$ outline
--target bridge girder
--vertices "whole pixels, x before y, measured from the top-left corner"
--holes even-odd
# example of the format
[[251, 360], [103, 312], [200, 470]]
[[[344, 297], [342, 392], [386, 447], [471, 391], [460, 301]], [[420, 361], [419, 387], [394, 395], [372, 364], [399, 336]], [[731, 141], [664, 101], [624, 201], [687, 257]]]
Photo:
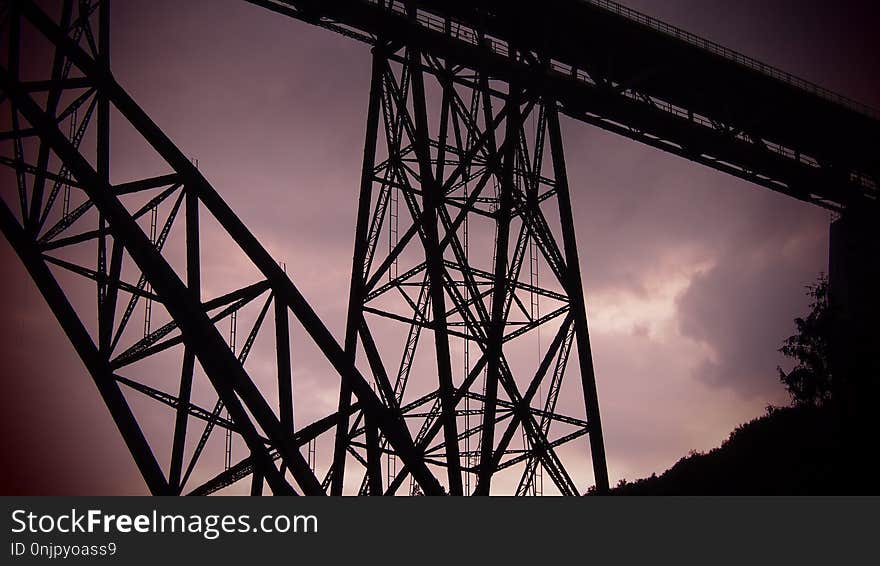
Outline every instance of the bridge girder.
[[[465, 66], [478, 66], [496, 79], [515, 82], [550, 94], [563, 114], [801, 200], [839, 212], [849, 208], [875, 210], [880, 190], [880, 112], [724, 47], [607, 0], [553, 0], [531, 3], [513, 3], [500, 0], [449, 1], [445, 0], [358, 0], [336, 1], [290, 0], [247, 0], [251, 3], [374, 45], [378, 38], [416, 48]], [[507, 56], [511, 44], [530, 55], [517, 61]]]

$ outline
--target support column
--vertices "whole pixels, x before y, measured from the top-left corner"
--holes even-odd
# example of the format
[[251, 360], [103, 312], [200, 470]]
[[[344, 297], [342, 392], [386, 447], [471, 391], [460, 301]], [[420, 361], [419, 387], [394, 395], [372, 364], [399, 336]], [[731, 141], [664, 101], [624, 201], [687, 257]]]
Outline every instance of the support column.
[[859, 405], [872, 402], [880, 390], [880, 239], [875, 214], [850, 211], [831, 224], [829, 260], [829, 302], [833, 318], [830, 351], [834, 396], [846, 404], [855, 403]]
[[[349, 362], [354, 363], [357, 349], [358, 330], [362, 320], [364, 277], [364, 263], [367, 251], [368, 226], [372, 193], [372, 181], [378, 134], [380, 100], [382, 85], [383, 56], [380, 46], [373, 49], [372, 73], [368, 108], [363, 161], [352, 267], [344, 349]], [[332, 465], [331, 495], [342, 495], [344, 478], [346, 454], [349, 441], [349, 420], [348, 415], [352, 394], [351, 387], [343, 380], [340, 389], [338, 412], [341, 417], [336, 432]], [[368, 474], [372, 480], [371, 491], [382, 490], [374, 484], [381, 479], [375, 423], [368, 419], [366, 426], [369, 430], [369, 456], [370, 468]]]
[[606, 493], [609, 488], [604, 446], [593, 363], [587, 323], [586, 312], [568, 183], [558, 113], [555, 103], [551, 102], [546, 105], [551, 150], [558, 191], [558, 201], [567, 269], [566, 290], [571, 301], [584, 399], [590, 434], [590, 443], [596, 486], [599, 493]]

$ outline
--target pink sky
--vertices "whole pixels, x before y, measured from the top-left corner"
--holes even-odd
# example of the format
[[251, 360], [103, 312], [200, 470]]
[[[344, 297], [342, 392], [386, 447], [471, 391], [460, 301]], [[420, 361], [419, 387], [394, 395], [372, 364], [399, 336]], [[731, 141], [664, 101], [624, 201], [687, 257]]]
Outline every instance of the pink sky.
[[[808, 303], [801, 290], [827, 268], [827, 212], [566, 118], [563, 129], [611, 482], [662, 472], [690, 450], [705, 450], [719, 444], [736, 425], [762, 414], [767, 405], [788, 402], [775, 370], [782, 361], [776, 350]], [[369, 76], [369, 51], [363, 45], [235, 0], [188, 2], [130, 0], [113, 5], [113, 66], [117, 79], [184, 152], [198, 158], [201, 171], [274, 256], [286, 262], [289, 273], [338, 340], [342, 342]], [[3, 483], [11, 493], [145, 493], [145, 488], [87, 373], [5, 239], [0, 245], [0, 299], [5, 316], [3, 376], [7, 383], [2, 419]], [[628, 5], [877, 107], [880, 97], [870, 77], [878, 67], [878, 50], [868, 49], [864, 8], [785, 2], [708, 3], [692, 0], [658, 3], [642, 0]], [[203, 225], [203, 254], [214, 271], [205, 275], [206, 287], [221, 281], [215, 292], [251, 280], [240, 257], [228, 253], [210, 223]], [[301, 408], [302, 414], [326, 414], [335, 403], [338, 380], [324, 380], [320, 362], [306, 362], [294, 371], [315, 405]], [[139, 139], [114, 123], [114, 181], [123, 181], [127, 172], [151, 167], [139, 159]], [[259, 355], [271, 355], [271, 344], [258, 344], [254, 351], [255, 376], [261, 375]]]

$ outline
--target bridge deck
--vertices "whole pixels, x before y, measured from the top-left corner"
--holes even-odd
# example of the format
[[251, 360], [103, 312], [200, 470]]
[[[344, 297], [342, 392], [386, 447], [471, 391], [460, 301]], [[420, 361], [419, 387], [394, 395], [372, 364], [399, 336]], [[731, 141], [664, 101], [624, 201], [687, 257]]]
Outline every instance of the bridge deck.
[[[248, 0], [253, 3], [375, 44], [377, 38], [411, 46], [487, 72], [502, 80], [515, 79], [554, 98], [568, 115], [798, 198], [833, 209], [874, 207], [880, 182], [880, 114], [874, 110], [730, 50], [606, 0], [545, 0], [531, 6], [499, 0], [392, 2], [377, 0]], [[510, 46], [526, 56], [511, 58]]]

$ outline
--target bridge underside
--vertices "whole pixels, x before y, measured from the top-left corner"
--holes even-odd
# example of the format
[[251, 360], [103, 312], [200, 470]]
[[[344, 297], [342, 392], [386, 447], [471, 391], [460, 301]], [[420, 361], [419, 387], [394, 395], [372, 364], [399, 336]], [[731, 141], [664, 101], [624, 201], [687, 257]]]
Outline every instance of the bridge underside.
[[[31, 1], [12, 2], [2, 14], [0, 65], [3, 184], [0, 225], [90, 373], [151, 492], [158, 494], [210, 494], [247, 479], [252, 493], [299, 494], [581, 494], [593, 483], [602, 492], [608, 483], [585, 310], [556, 101], [542, 91], [391, 42], [375, 45], [346, 331], [342, 345], [335, 340], [288, 275], [230, 209], [192, 162], [167, 138], [110, 74], [109, 1], [65, 2], [50, 17]], [[161, 162], [165, 171], [114, 182], [110, 118], [130, 126], [145, 143], [141, 163]], [[326, 361], [326, 381], [339, 388], [337, 410], [311, 418], [316, 401], [297, 382], [296, 350], [306, 343]], [[242, 255], [248, 262], [241, 282], [219, 278], [205, 244]], [[220, 228], [209, 243], [202, 237], [205, 224]]]
[[[502, 0], [416, 0], [355, 0], [332, 2], [317, 0], [247, 0], [254, 4], [374, 45], [379, 37], [441, 56], [457, 64], [484, 69], [493, 76], [547, 92], [569, 116], [801, 200], [837, 211], [875, 207], [880, 193], [880, 113], [799, 78], [607, 0], [549, 0], [531, 3], [515, 3]], [[511, 49], [525, 54], [521, 58], [510, 57]]]

